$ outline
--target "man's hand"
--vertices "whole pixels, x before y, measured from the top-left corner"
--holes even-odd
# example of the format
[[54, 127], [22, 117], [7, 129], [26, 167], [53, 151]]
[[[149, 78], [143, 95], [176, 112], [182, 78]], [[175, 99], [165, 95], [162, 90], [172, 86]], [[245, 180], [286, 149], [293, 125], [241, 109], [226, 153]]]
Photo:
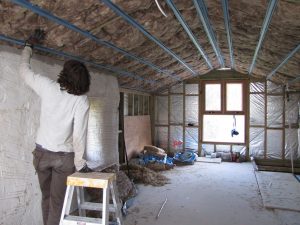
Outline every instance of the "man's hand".
[[82, 173], [86, 173], [93, 172], [93, 170], [88, 167], [87, 164], [85, 164], [82, 169], [81, 168], [78, 172]]
[[34, 33], [26, 40], [25, 45], [26, 46], [30, 46], [32, 48], [37, 44], [41, 44], [45, 38], [45, 31], [41, 29], [37, 28], [39, 29], [35, 29]]

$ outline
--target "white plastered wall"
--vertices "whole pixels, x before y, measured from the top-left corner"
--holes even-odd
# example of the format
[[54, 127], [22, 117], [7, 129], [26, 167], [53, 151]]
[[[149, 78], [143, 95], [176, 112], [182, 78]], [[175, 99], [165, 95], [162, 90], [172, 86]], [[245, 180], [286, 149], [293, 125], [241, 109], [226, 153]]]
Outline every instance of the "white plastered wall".
[[[18, 70], [21, 51], [7, 46], [0, 46], [0, 225], [38, 225], [42, 224], [42, 220], [40, 202], [41, 196], [37, 176], [32, 165], [32, 152], [34, 148], [36, 132], [39, 124], [40, 103], [36, 94], [23, 83], [18, 74]], [[99, 166], [103, 167], [114, 162], [117, 163], [118, 157], [117, 147], [118, 143], [118, 114], [119, 92], [117, 79], [115, 77], [96, 72], [91, 72], [92, 79], [90, 91], [87, 95], [96, 102], [101, 109], [97, 115], [100, 117], [98, 127], [89, 130], [90, 134], [96, 132], [98, 133], [89, 139], [90, 145], [99, 147], [91, 149], [91, 152], [98, 151], [102, 154], [104, 158], [111, 159], [109, 162], [98, 159], [94, 153], [89, 154], [91, 159], [95, 158], [98, 162]], [[45, 75], [56, 80], [57, 74], [62, 70], [62, 62], [45, 57], [34, 55], [32, 62], [32, 67], [35, 72]], [[110, 132], [110, 140], [105, 142], [102, 134], [106, 135]], [[105, 132], [101, 131], [102, 126], [105, 128]], [[97, 117], [93, 117], [97, 122]]]

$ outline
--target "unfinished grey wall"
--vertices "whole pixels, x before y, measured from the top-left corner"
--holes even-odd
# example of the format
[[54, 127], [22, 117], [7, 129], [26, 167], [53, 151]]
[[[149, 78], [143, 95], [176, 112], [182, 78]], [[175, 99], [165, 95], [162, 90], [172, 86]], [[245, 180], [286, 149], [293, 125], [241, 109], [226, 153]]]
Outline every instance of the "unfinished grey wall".
[[[40, 204], [40, 192], [38, 183], [32, 163], [32, 152], [34, 148], [35, 138], [39, 120], [39, 100], [35, 93], [21, 81], [18, 74], [18, 70], [21, 51], [8, 47], [0, 46], [0, 150], [0, 225], [38, 225], [42, 224]], [[93, 138], [89, 137], [89, 142], [98, 143], [98, 151], [102, 140], [106, 137], [107, 132], [110, 132], [112, 137], [106, 142], [107, 148], [100, 148], [109, 151], [102, 153], [108, 158], [107, 154], [112, 155], [113, 160], [118, 160], [113, 156], [117, 155], [117, 138], [118, 126], [113, 126], [118, 123], [118, 112], [119, 92], [117, 80], [115, 77], [93, 72], [91, 89], [88, 95], [98, 102], [101, 109], [98, 113], [94, 111], [92, 118], [97, 121], [97, 129], [93, 128], [89, 128], [89, 133], [93, 130], [98, 133]], [[57, 74], [62, 70], [61, 62], [46, 57], [36, 56], [32, 61], [32, 67], [34, 71], [43, 74], [48, 74], [52, 79], [56, 79]], [[97, 161], [98, 165], [105, 166], [105, 161]], [[90, 154], [90, 159], [93, 159], [93, 154]], [[104, 127], [105, 132], [100, 129]]]

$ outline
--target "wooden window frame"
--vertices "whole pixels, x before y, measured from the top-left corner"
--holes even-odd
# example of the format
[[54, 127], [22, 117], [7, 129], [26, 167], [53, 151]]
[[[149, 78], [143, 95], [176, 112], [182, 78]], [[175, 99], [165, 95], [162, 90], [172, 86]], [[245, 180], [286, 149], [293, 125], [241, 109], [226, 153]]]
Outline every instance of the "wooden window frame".
[[[247, 96], [246, 98], [247, 82], [244, 80], [223, 80], [221, 81], [203, 81], [201, 85], [201, 89], [203, 90], [202, 99], [203, 106], [201, 111], [202, 115], [206, 114], [227, 115], [246, 115], [246, 102]], [[227, 101], [226, 93], [227, 89], [226, 87], [228, 83], [231, 84], [231, 83], [242, 84], [242, 110], [240, 111], [230, 111], [226, 109]], [[206, 105], [205, 97], [206, 93], [206, 84], [220, 84], [221, 86], [221, 94], [220, 98], [221, 102], [221, 110], [217, 111], [207, 110], [205, 109]]]
[[[201, 121], [201, 129], [200, 127], [199, 133], [201, 133], [201, 143], [204, 144], [212, 144], [216, 145], [220, 144], [231, 145], [247, 145], [247, 112], [248, 108], [247, 99], [247, 84], [248, 84], [247, 80], [233, 80], [229, 79], [227, 80], [223, 80], [219, 81], [215, 80], [203, 80], [201, 83], [201, 88], [202, 92], [201, 97], [201, 117], [199, 118]], [[244, 142], [242, 143], [230, 142], [220, 142], [216, 141], [214, 142], [208, 141], [204, 141], [203, 132], [204, 127], [203, 126], [204, 115], [243, 115], [245, 119], [245, 133]], [[227, 111], [226, 108], [226, 84], [229, 83], [241, 83], [242, 85], [242, 111]], [[205, 98], [206, 91], [205, 93], [206, 84], [221, 84], [221, 110], [219, 111], [206, 111], [205, 109], [206, 105]]]

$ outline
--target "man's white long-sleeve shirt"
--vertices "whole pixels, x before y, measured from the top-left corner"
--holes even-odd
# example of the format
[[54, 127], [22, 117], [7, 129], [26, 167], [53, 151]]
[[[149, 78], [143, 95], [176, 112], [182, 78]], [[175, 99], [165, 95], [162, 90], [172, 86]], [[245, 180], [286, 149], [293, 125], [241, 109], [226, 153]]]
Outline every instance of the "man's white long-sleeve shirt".
[[55, 152], [75, 152], [75, 165], [78, 171], [84, 165], [85, 161], [83, 158], [86, 145], [89, 104], [87, 96], [84, 95], [78, 96], [70, 94], [65, 91], [60, 89], [60, 84], [46, 77], [34, 73], [30, 67], [30, 61], [32, 53], [32, 49], [29, 47], [25, 47], [22, 53], [22, 56], [20, 68], [20, 76], [24, 79], [25, 83], [33, 89], [41, 99], [41, 104], [40, 125], [37, 134], [36, 143], [46, 149]]

